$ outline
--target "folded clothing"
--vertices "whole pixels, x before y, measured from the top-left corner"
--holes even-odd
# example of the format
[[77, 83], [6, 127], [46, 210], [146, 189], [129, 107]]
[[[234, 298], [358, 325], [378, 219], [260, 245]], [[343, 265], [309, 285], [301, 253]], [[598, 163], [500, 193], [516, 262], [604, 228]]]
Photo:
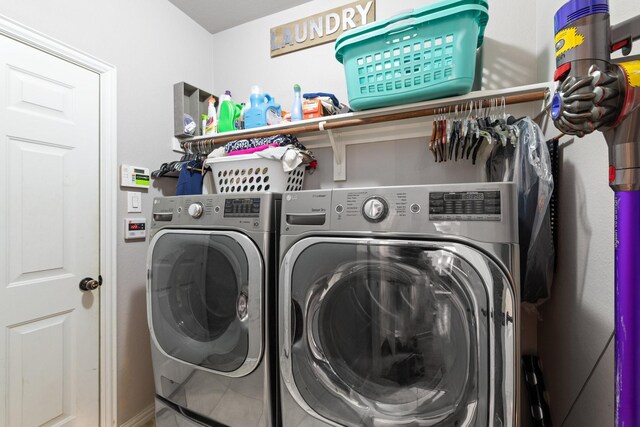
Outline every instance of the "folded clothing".
[[215, 158], [224, 157], [227, 155], [225, 146], [221, 146], [217, 148], [211, 151], [211, 152], [207, 157], [211, 159], [211, 158]]
[[283, 134], [274, 136], [259, 138], [243, 139], [231, 141], [224, 146], [227, 154], [235, 151], [248, 149], [271, 144], [277, 144], [277, 146], [281, 146], [292, 145], [302, 150], [306, 150], [306, 147], [299, 143], [297, 138], [295, 136], [288, 134]]
[[312, 170], [317, 167], [317, 163], [311, 152], [307, 150], [301, 150], [293, 146], [283, 146], [281, 147], [270, 147], [267, 149], [256, 152], [256, 155], [262, 157], [281, 161], [284, 172], [289, 172], [297, 168], [299, 165], [304, 164], [308, 165], [307, 169]]
[[268, 144], [246, 149], [238, 150], [231, 152], [228, 153], [229, 156], [240, 155], [250, 154], [261, 151], [265, 150], [271, 147], [279, 147], [279, 145], [275, 143], [271, 143], [273, 144]]
[[341, 105], [335, 95], [331, 93], [320, 92], [316, 92], [314, 93], [307, 93], [303, 94], [304, 99], [325, 98], [329, 100], [330, 100], [332, 104], [336, 107], [338, 107]]
[[291, 171], [301, 164], [307, 165], [306, 168], [310, 173], [317, 168], [317, 163], [311, 151], [307, 150], [305, 146], [299, 142], [295, 136], [288, 134], [282, 134], [269, 137], [245, 139], [231, 141], [224, 145], [212, 151], [208, 156], [209, 159], [218, 158], [228, 156], [248, 154], [255, 154], [265, 158], [277, 159], [282, 161], [283, 170], [286, 172]]

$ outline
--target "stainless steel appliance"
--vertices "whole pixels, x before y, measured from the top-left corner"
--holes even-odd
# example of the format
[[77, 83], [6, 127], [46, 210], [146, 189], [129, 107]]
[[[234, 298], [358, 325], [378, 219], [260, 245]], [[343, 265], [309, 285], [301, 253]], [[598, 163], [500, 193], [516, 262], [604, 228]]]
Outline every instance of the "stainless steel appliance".
[[517, 426], [519, 380], [519, 314], [517, 220], [516, 194], [514, 184], [492, 183], [322, 190], [285, 193], [283, 199], [279, 293], [279, 324], [282, 418], [284, 427], [297, 426]]
[[275, 367], [275, 359], [268, 353], [275, 350], [271, 344], [276, 341], [275, 323], [269, 319], [275, 306], [275, 273], [277, 265], [276, 237], [279, 218], [280, 196], [266, 193], [170, 197], [154, 199], [151, 224], [151, 238], [148, 256], [147, 303], [156, 393], [156, 418], [159, 427], [170, 427], [188, 425], [272, 426], [277, 424]]

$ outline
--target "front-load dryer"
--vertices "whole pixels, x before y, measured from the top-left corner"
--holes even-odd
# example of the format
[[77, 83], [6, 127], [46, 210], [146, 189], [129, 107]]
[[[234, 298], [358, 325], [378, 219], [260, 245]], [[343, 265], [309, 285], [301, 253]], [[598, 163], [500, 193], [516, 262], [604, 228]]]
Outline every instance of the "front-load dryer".
[[519, 310], [517, 206], [514, 184], [492, 183], [322, 190], [287, 193], [283, 196], [280, 279], [279, 286], [281, 396], [283, 426], [351, 426], [512, 427], [518, 425], [519, 358], [518, 317]]
[[279, 218], [280, 196], [266, 193], [170, 197], [154, 199], [151, 224], [151, 238], [148, 257], [147, 304], [156, 395], [156, 420], [158, 427], [173, 427], [191, 425], [259, 427], [277, 425], [277, 383], [275, 358], [270, 355], [276, 341], [275, 324], [270, 318], [274, 313], [277, 258], [277, 229]]

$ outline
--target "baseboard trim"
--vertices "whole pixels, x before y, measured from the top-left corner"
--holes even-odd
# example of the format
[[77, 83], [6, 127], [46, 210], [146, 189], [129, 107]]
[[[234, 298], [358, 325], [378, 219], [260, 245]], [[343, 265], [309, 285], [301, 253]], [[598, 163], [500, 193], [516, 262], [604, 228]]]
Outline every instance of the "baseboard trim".
[[153, 418], [155, 413], [155, 409], [154, 404], [151, 404], [142, 411], [121, 425], [121, 427], [139, 427], [141, 426]]

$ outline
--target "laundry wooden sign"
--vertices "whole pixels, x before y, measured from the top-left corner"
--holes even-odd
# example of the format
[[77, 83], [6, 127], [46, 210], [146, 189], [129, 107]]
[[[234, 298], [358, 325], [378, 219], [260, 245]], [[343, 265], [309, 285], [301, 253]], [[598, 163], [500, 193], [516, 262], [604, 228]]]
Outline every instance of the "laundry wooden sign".
[[270, 29], [271, 58], [303, 49], [334, 41], [345, 31], [354, 28], [367, 24], [375, 20], [375, 0], [360, 0], [355, 2], [276, 27]]

